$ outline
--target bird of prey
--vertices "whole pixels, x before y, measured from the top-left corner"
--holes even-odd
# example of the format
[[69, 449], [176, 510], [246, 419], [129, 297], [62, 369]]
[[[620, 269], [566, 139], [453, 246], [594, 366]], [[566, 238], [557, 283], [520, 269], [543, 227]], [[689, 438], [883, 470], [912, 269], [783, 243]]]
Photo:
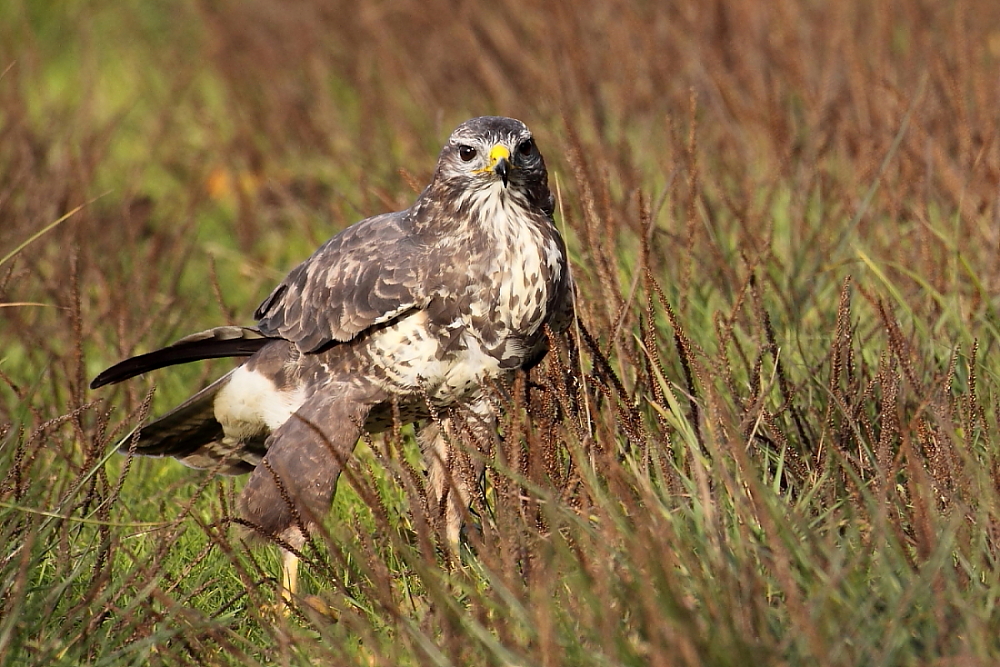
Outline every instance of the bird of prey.
[[[543, 158], [526, 124], [510, 118], [480, 116], [455, 128], [440, 154], [432, 180], [410, 209], [366, 218], [334, 236], [284, 278], [256, 310], [257, 326], [215, 328], [188, 336], [163, 349], [122, 361], [95, 377], [92, 389], [170, 365], [218, 357], [249, 357], [244, 363], [126, 440], [121, 447], [141, 455], [174, 457], [189, 466], [251, 476], [240, 495], [239, 510], [247, 521], [297, 550], [329, 509], [341, 469], [363, 433], [389, 429], [395, 418], [418, 423], [418, 438], [428, 470], [432, 506], [442, 513], [448, 540], [456, 544], [470, 499], [470, 480], [450, 478], [448, 440], [460, 432], [495, 438], [496, 420], [485, 385], [538, 362], [546, 352], [546, 330], [563, 331], [572, 319], [572, 288], [564, 243], [553, 222], [554, 203]], [[296, 589], [297, 560], [291, 549], [283, 552], [282, 599], [290, 600]]]

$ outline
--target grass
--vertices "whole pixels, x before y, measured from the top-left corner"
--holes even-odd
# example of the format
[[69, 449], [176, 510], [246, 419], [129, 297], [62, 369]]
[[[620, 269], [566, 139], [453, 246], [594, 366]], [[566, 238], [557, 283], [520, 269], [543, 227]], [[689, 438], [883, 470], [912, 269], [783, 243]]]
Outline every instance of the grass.
[[[702, 3], [493, 3], [465, 7], [437, 1], [336, 6], [305, 0], [276, 9], [268, 2], [186, 2], [128, 7], [93, 0], [47, 6], [16, 0], [0, 5], [0, 543], [0, 663], [24, 665], [990, 665], [999, 659], [1000, 440], [998, 139], [995, 120], [1000, 14], [993, 3], [744, 3], [708, 8]], [[302, 603], [288, 620], [266, 613], [276, 589], [276, 549], [249, 540], [233, 508], [243, 479], [217, 479], [164, 460], [131, 460], [114, 452], [114, 444], [144, 418], [176, 403], [229, 367], [225, 361], [175, 368], [112, 390], [89, 392], [86, 381], [111, 362], [218, 323], [245, 323], [270, 286], [328, 236], [364, 216], [407, 206], [428, 179], [441, 141], [458, 121], [489, 112], [528, 121], [547, 159], [579, 290], [580, 328], [509, 394], [486, 485], [473, 507], [478, 525], [459, 564], [442, 551], [409, 430], [366, 442], [348, 471], [325, 529], [304, 552], [303, 588], [323, 600], [327, 614]]]

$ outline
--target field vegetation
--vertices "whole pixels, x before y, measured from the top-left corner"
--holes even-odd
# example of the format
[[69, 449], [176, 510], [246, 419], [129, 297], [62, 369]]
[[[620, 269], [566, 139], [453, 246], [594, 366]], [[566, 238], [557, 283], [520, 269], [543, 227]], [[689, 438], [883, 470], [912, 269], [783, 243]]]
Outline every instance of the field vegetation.
[[[170, 3], [6, 0], [0, 4], [0, 665], [494, 665], [498, 666], [995, 665], [1000, 657], [1000, 8], [996, 0], [563, 2], [184, 0]], [[245, 478], [217, 478], [164, 460], [123, 457], [115, 445], [146, 417], [167, 409], [232, 366], [227, 360], [182, 366], [93, 393], [86, 384], [104, 366], [213, 325], [252, 323], [252, 310], [282, 276], [329, 236], [363, 217], [408, 206], [431, 175], [439, 146], [458, 122], [488, 113], [526, 120], [547, 160], [579, 290], [578, 324], [539, 368], [497, 395], [507, 410], [461, 559], [451, 557], [430, 511], [410, 429], [366, 440], [343, 480], [325, 531], [304, 550], [303, 592], [314, 596], [276, 617], [278, 553], [241, 526], [233, 504]]]

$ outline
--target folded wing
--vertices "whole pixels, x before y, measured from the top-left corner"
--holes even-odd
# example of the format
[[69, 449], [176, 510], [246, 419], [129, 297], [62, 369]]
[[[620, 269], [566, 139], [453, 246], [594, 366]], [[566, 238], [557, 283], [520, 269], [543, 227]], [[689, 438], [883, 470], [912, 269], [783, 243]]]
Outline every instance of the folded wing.
[[428, 300], [428, 265], [420, 260], [426, 250], [409, 229], [406, 212], [399, 212], [370, 218], [348, 228], [324, 244], [309, 258], [289, 273], [285, 280], [264, 300], [254, 314], [264, 335], [283, 338], [292, 342], [304, 353], [315, 352], [337, 342], [349, 341], [371, 327], [393, 320], [409, 310], [424, 307]]

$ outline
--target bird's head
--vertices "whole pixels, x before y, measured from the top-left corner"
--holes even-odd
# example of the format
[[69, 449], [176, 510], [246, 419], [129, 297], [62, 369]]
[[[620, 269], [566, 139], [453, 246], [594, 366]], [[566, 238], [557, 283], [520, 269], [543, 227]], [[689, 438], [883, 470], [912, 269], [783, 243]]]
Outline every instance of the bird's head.
[[440, 155], [435, 179], [452, 187], [468, 193], [490, 190], [501, 196], [516, 193], [531, 200], [540, 197], [548, 198], [547, 175], [544, 161], [527, 126], [520, 121], [510, 118], [486, 116], [472, 119], [460, 125], [450, 136]]

